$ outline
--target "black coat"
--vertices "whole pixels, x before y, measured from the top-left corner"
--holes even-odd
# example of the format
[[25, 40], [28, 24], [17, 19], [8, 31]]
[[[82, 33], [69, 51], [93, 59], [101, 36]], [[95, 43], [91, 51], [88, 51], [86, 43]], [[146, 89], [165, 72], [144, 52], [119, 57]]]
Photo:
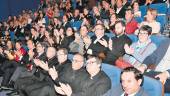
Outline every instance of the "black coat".
[[118, 37], [116, 36], [112, 38], [112, 50], [108, 50], [107, 53], [106, 60], [105, 58], [104, 62], [110, 64], [114, 64], [117, 58], [118, 59], [120, 57], [121, 57], [125, 54], [124, 45], [126, 44], [131, 45], [132, 41], [131, 40], [127, 35], [124, 34]]

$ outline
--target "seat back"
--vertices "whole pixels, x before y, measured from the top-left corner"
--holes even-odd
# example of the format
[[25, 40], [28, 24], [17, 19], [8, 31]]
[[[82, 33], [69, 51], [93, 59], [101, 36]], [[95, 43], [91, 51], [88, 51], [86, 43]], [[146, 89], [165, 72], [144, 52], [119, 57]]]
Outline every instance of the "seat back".
[[155, 79], [145, 76], [144, 75], [144, 79], [143, 86], [142, 86], [144, 89], [145, 90], [148, 92], [149, 96], [162, 96], [162, 83], [159, 81]]
[[166, 14], [168, 9], [167, 4], [165, 3], [156, 3], [158, 4], [153, 4], [149, 5], [149, 9], [150, 8], [156, 9], [159, 14]]
[[156, 21], [160, 23], [161, 27], [161, 32], [163, 32], [164, 27], [167, 23], [168, 19], [167, 21], [167, 17], [166, 14], [158, 14], [157, 18], [156, 16]]
[[[147, 93], [148, 91], [149, 96], [162, 96], [162, 86], [161, 82], [152, 78], [145, 76], [144, 77], [144, 81], [142, 86]], [[107, 64], [103, 63], [102, 65], [102, 69], [109, 77], [111, 79], [112, 85], [113, 88], [117, 86], [120, 86], [120, 77], [121, 69], [118, 68], [114, 66]]]
[[[162, 41], [166, 40], [168, 38], [164, 36], [151, 35], [151, 37], [150, 37], [153, 43], [155, 43], [157, 47], [162, 43]], [[138, 37], [135, 35], [128, 35], [128, 36], [132, 41], [133, 42], [137, 42], [138, 41]]]
[[112, 65], [107, 64], [103, 63], [102, 66], [102, 70], [108, 75], [111, 80], [112, 84], [112, 86], [118, 86], [120, 83], [120, 77], [121, 69], [118, 68]]
[[144, 17], [146, 15], [147, 11], [147, 6], [143, 5], [139, 7], [139, 9], [141, 12], [141, 17]]

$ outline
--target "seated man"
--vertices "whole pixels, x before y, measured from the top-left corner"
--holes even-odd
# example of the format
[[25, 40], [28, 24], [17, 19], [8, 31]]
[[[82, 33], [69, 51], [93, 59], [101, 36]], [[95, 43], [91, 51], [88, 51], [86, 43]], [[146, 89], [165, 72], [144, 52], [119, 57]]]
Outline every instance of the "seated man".
[[147, 92], [146, 94], [146, 92], [141, 86], [143, 81], [143, 77], [142, 73], [135, 68], [133, 67], [128, 67], [124, 69], [121, 73], [121, 77], [120, 79], [121, 85], [114, 87], [105, 94], [102, 96], [149, 96]]
[[[35, 90], [30, 90], [30, 88], [28, 88], [32, 86], [28, 86], [25, 90], [28, 96], [53, 96], [57, 95], [58, 96], [55, 92], [54, 88], [54, 84], [55, 86], [57, 85], [58, 87], [59, 83], [61, 86], [63, 82], [64, 83], [66, 83], [70, 85], [73, 89], [73, 93], [80, 94], [77, 96], [81, 96], [82, 90], [85, 83], [84, 83], [88, 75], [86, 72], [85, 68], [83, 66], [84, 62], [84, 58], [83, 56], [79, 54], [75, 54], [73, 58], [72, 64], [68, 62], [67, 58], [64, 58], [68, 56], [67, 55], [64, 51], [66, 49], [59, 49], [58, 53], [57, 51], [58, 60], [59, 62], [63, 62], [58, 66], [55, 67], [57, 68], [50, 68], [49, 70], [49, 74], [54, 81], [53, 85], [52, 86], [49, 84], [40, 88], [34, 89]], [[63, 54], [63, 56], [60, 55]], [[61, 81], [62, 83], [60, 83]]]
[[55, 85], [55, 89], [58, 93], [69, 96], [100, 96], [107, 92], [111, 87], [111, 81], [107, 75], [101, 70], [101, 60], [97, 57], [95, 57], [91, 56], [87, 61], [86, 69], [89, 74], [87, 78], [83, 81], [81, 82], [83, 83], [82, 92], [80, 93], [76, 93], [72, 92], [75, 90], [67, 84], [60, 83], [60, 87], [56, 87]]
[[115, 64], [115, 62], [118, 58], [123, 56], [125, 54], [124, 45], [126, 44], [131, 45], [132, 41], [131, 40], [125, 33], [125, 23], [122, 21], [116, 21], [115, 26], [115, 34], [116, 36], [110, 39], [107, 45], [109, 46], [107, 46], [108, 48], [106, 57], [103, 62], [106, 63], [111, 64]]
[[107, 44], [109, 39], [105, 34], [105, 32], [104, 25], [100, 24], [97, 24], [94, 29], [95, 31], [94, 30], [95, 35], [91, 37], [91, 43], [88, 48], [87, 53], [88, 54], [92, 55], [99, 56], [100, 53], [106, 53], [107, 51]]
[[25, 77], [18, 79], [17, 80], [15, 83], [15, 86], [14, 86], [16, 90], [19, 90], [20, 95], [23, 94], [21, 95], [25, 94], [24, 89], [30, 85], [32, 85], [30, 89], [30, 90], [33, 89], [39, 88], [44, 85], [45, 85], [47, 84], [43, 82], [45, 81], [49, 83], [48, 84], [53, 82], [49, 76], [48, 75], [48, 70], [54, 66], [57, 66], [58, 65], [56, 55], [56, 49], [53, 47], [48, 47], [47, 49], [46, 56], [48, 60], [49, 61], [45, 63], [45, 62], [38, 59], [34, 59], [34, 62], [37, 67], [39, 67], [39, 69], [37, 69], [37, 71], [33, 76]]
[[[45, 48], [46, 44], [45, 46], [45, 43], [39, 42], [37, 43], [36, 48], [36, 50], [34, 45], [33, 42], [34, 41], [28, 40], [27, 43], [29, 50], [28, 52], [29, 58], [27, 59], [29, 59], [27, 63], [27, 66], [21, 66], [17, 67], [17, 68], [11, 77], [10, 81], [11, 82], [9, 83], [14, 82], [19, 78], [31, 76], [35, 73], [36, 69], [36, 67], [33, 61], [34, 58], [39, 59], [45, 61], [46, 61]], [[32, 46], [32, 48], [30, 47], [29, 46]]]
[[[140, 69], [143, 73], [148, 67], [148, 69], [152, 69], [154, 71], [147, 71], [145, 74], [152, 77], [157, 78], [159, 78], [162, 83], [165, 84], [165, 92], [168, 92], [169, 94], [170, 90], [170, 86], [168, 86], [170, 83], [170, 78], [169, 80], [170, 74], [170, 57], [169, 59], [170, 55], [170, 41], [168, 37], [166, 40], [162, 42], [160, 46], [150, 55], [144, 60], [143, 65], [139, 67], [139, 71]], [[149, 67], [152, 63], [152, 67], [153, 68]]]

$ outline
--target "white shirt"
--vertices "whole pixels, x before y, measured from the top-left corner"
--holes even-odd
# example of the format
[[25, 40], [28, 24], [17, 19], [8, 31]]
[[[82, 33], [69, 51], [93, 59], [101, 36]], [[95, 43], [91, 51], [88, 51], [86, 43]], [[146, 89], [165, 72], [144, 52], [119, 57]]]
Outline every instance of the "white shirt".
[[[135, 96], [137, 92], [133, 93], [127, 96]], [[120, 96], [125, 96], [125, 91], [124, 93]]]
[[122, 7], [118, 8], [117, 7], [116, 13], [118, 14], [122, 8]]
[[152, 27], [152, 34], [155, 33], [160, 33], [160, 23], [156, 21], [152, 22], [147, 22], [145, 21], [140, 24], [142, 25], [147, 25], [151, 27]]

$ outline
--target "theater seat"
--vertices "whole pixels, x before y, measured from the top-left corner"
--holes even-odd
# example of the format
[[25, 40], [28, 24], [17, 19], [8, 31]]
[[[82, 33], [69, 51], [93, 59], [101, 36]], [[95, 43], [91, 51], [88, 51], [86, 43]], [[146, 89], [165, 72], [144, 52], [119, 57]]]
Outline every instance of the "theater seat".
[[156, 3], [158, 4], [153, 4], [149, 5], [149, 8], [152, 8], [157, 10], [158, 12], [158, 14], [166, 14], [168, 9], [167, 4], [165, 3]]
[[160, 36], [152, 35], [151, 38], [152, 42], [153, 42], [157, 45], [155, 46], [159, 46], [164, 40], [168, 39], [168, 38], [164, 36]]
[[[144, 80], [143, 85], [142, 87], [148, 92], [149, 96], [162, 96], [162, 85], [160, 81], [156, 80], [146, 76], [144, 76]], [[107, 64], [103, 63], [102, 65], [102, 69], [110, 78], [112, 82], [112, 87], [115, 88], [115, 87], [120, 85], [120, 76], [121, 70], [118, 68], [114, 66]]]
[[143, 22], [143, 18], [141, 17], [134, 17], [135, 20], [139, 23]]
[[145, 76], [144, 75], [144, 79], [143, 86], [142, 87], [148, 92], [149, 96], [162, 96], [162, 86], [161, 82], [152, 78]]
[[156, 21], [160, 23], [161, 27], [161, 32], [163, 32], [164, 27], [167, 23], [168, 19], [167, 21], [167, 17], [166, 14], [158, 14], [157, 18], [156, 16]]
[[133, 42], [137, 42], [138, 41], [138, 37], [136, 35], [132, 34], [131, 35], [127, 35], [132, 41]]
[[147, 6], [143, 5], [139, 7], [139, 9], [141, 12], [141, 17], [144, 17], [146, 15], [147, 11]]
[[118, 68], [112, 65], [111, 65], [104, 63], [102, 65], [102, 70], [110, 77], [112, 84], [112, 86], [118, 86], [120, 83], [120, 77], [121, 69]]
[[166, 94], [163, 95], [165, 96], [170, 96], [170, 93], [166, 93]]
[[81, 28], [82, 21], [81, 20], [79, 21], [73, 21], [75, 20], [71, 21], [71, 27], [75, 30], [79, 30], [80, 26]]
[[[163, 36], [152, 35], [150, 38], [151, 38], [152, 42], [156, 44], [156, 46], [159, 46], [162, 42], [164, 40], [169, 39], [167, 37]], [[135, 35], [128, 35], [128, 36], [132, 41], [133, 42], [137, 42], [138, 40], [137, 36]]]

